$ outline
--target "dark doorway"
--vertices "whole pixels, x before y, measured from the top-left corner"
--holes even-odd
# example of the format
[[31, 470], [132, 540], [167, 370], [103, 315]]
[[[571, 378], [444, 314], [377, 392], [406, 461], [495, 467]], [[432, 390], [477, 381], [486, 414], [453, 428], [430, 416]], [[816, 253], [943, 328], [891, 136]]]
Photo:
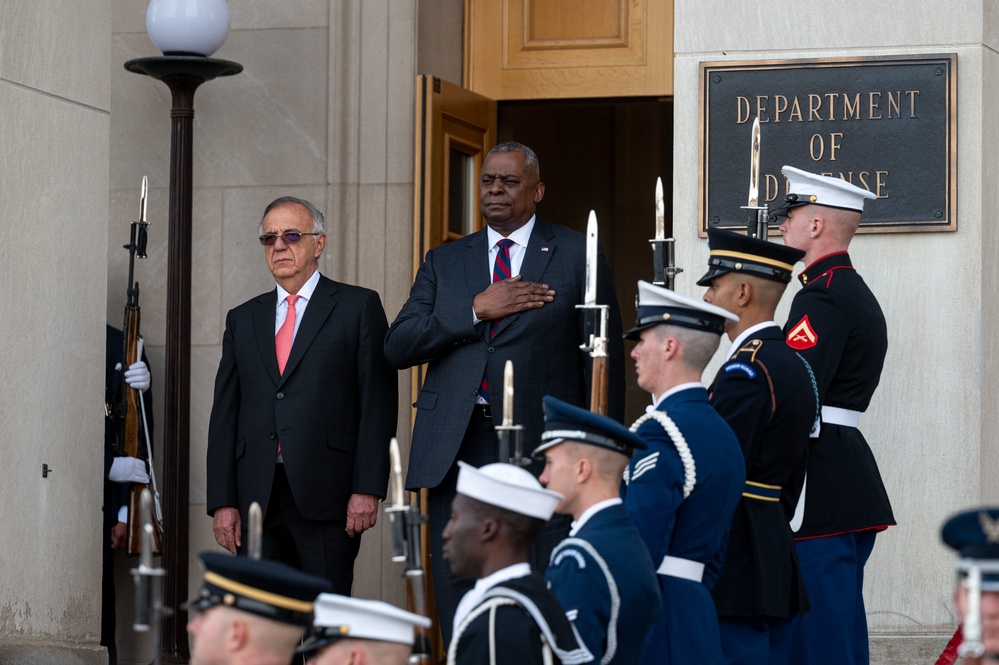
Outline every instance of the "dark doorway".
[[[663, 177], [667, 237], [672, 235], [671, 209], [673, 106], [672, 99], [642, 98], [634, 99], [543, 101], [505, 101], [498, 104], [498, 141], [516, 140], [533, 148], [538, 155], [546, 191], [538, 213], [544, 219], [584, 232], [590, 209], [595, 210], [599, 224], [599, 233], [614, 280], [625, 329], [634, 325], [636, 284], [639, 279], [652, 280], [652, 253], [649, 241], [655, 230], [655, 178]], [[627, 388], [625, 425], [643, 415], [651, 397], [636, 385], [631, 358], [626, 359]], [[626, 353], [634, 346], [626, 342]]]

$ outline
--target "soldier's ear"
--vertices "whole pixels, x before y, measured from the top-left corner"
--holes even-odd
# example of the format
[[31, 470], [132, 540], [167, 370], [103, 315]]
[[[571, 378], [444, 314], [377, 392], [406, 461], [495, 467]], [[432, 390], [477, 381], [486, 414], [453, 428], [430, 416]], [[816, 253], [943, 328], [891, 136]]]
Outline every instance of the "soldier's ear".
[[486, 518], [482, 520], [480, 530], [480, 541], [487, 542], [495, 538], [499, 532], [499, 525], [498, 521], [492, 518]]
[[540, 203], [543, 198], [545, 191], [545, 185], [543, 182], [539, 181], [535, 186], [533, 197], [534, 204]]

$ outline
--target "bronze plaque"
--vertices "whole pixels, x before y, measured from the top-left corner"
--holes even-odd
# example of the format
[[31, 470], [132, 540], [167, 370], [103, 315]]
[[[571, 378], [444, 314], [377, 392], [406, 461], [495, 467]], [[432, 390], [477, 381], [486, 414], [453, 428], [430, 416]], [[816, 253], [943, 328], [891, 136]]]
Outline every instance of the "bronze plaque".
[[866, 202], [860, 232], [956, 231], [957, 152], [956, 54], [937, 55], [805, 60], [701, 62], [700, 69], [699, 235], [704, 235], [708, 225], [744, 229], [749, 218], [746, 209], [750, 177], [752, 124], [757, 115], [761, 122], [760, 200], [773, 208], [785, 201], [787, 183], [780, 170], [783, 165], [842, 178], [875, 193], [878, 198]]

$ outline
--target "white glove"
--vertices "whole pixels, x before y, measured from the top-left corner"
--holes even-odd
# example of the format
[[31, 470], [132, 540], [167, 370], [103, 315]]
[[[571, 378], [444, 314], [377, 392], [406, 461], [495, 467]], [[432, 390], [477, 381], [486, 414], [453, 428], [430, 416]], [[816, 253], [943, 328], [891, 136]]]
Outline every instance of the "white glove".
[[132, 388], [144, 392], [151, 386], [151, 376], [146, 363], [141, 360], [131, 365], [123, 374], [125, 382]]
[[146, 470], [145, 462], [138, 458], [125, 456], [123, 457], [115, 457], [108, 476], [111, 481], [121, 483], [127, 483], [131, 482], [147, 484], [151, 481]]

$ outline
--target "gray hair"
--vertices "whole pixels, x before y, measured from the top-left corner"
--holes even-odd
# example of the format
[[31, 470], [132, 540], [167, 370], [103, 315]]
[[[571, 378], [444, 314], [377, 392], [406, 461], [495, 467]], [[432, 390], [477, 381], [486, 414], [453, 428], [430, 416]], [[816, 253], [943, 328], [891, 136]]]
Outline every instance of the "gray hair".
[[315, 205], [308, 201], [303, 199], [291, 196], [284, 196], [276, 199], [266, 206], [259, 225], [258, 233], [263, 234], [263, 221], [267, 214], [277, 208], [288, 205], [298, 205], [306, 209], [310, 215], [312, 223], [312, 233], [325, 233], [325, 219], [323, 214]]
[[524, 165], [526, 172], [532, 175], [540, 183], [540, 168], [539, 161], [536, 154], [530, 147], [515, 141], [508, 141], [497, 145], [487, 154], [486, 159], [495, 153], [503, 153], [516, 152], [522, 154], [524, 158]]

